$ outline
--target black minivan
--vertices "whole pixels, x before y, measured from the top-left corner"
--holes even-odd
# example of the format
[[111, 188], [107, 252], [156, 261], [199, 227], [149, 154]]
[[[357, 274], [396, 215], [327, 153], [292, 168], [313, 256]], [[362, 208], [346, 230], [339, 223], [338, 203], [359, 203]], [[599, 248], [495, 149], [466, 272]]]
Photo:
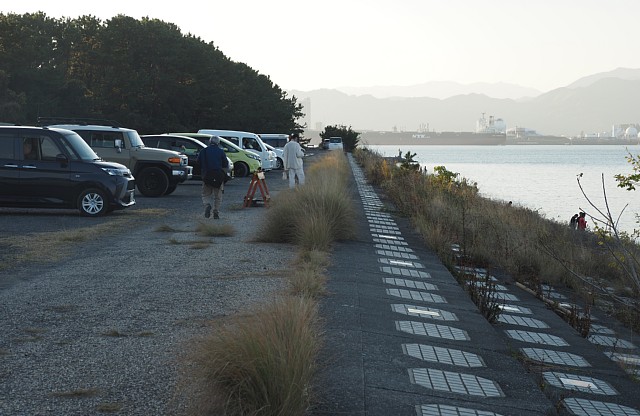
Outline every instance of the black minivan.
[[65, 208], [78, 209], [83, 216], [99, 216], [111, 211], [128, 207], [135, 204], [134, 190], [135, 181], [129, 169], [121, 164], [103, 161], [77, 133], [63, 129], [22, 126], [0, 126], [0, 206], [7, 207], [36, 208]]

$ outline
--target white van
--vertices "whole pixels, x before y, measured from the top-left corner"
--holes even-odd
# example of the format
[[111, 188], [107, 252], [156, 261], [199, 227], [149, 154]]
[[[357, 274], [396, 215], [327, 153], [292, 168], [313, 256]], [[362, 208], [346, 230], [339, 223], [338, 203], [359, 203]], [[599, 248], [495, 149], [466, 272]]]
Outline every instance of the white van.
[[328, 150], [343, 150], [343, 142], [341, 137], [330, 137], [327, 147]]
[[197, 132], [219, 136], [228, 140], [243, 149], [253, 152], [260, 156], [261, 160], [261, 166], [264, 171], [268, 171], [276, 168], [277, 160], [275, 153], [267, 148], [258, 135], [250, 132], [227, 130], [201, 129]]
[[289, 134], [259, 134], [259, 135], [263, 142], [272, 146], [275, 148], [284, 148], [289, 138]]

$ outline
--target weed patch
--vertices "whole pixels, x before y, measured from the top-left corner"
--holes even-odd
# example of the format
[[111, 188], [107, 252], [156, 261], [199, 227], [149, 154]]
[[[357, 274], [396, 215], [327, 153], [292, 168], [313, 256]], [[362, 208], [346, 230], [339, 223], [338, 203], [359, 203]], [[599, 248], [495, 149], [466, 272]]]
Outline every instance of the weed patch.
[[206, 223], [200, 222], [196, 227], [196, 233], [202, 236], [213, 237], [227, 237], [235, 235], [236, 231], [234, 227], [230, 224], [226, 224]]
[[211, 244], [207, 241], [197, 241], [199, 242], [194, 242], [190, 244], [190, 248], [193, 249], [205, 249], [209, 247], [210, 245]]

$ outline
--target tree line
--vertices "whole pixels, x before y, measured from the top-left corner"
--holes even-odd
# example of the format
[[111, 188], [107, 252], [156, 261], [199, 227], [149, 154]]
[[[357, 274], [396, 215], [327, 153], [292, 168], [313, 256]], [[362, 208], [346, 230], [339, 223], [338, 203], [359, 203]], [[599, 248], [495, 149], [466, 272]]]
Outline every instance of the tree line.
[[290, 132], [303, 130], [296, 121], [303, 116], [302, 109], [295, 96], [290, 96], [266, 76], [243, 63], [231, 61], [216, 46], [190, 34], [185, 34], [174, 24], [148, 18], [136, 19], [121, 14], [105, 21], [89, 15], [76, 18], [52, 18], [41, 12], [20, 15], [0, 13], [0, 123], [36, 125], [39, 117], [101, 118], [117, 121], [124, 126], [136, 129], [142, 133], [159, 133], [173, 131], [195, 131], [200, 128], [231, 129], [258, 132]]

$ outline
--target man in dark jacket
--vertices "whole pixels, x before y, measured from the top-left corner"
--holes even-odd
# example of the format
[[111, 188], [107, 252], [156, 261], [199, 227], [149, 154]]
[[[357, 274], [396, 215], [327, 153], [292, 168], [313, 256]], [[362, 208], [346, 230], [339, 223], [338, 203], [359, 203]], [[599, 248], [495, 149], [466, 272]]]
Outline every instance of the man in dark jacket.
[[204, 214], [205, 218], [210, 218], [212, 206], [213, 208], [213, 218], [218, 219], [226, 175], [225, 169], [228, 167], [228, 161], [225, 153], [219, 146], [220, 138], [217, 136], [212, 136], [209, 142], [209, 146], [201, 150], [198, 156], [198, 161], [201, 167], [201, 173], [203, 182], [201, 195], [205, 210]]

